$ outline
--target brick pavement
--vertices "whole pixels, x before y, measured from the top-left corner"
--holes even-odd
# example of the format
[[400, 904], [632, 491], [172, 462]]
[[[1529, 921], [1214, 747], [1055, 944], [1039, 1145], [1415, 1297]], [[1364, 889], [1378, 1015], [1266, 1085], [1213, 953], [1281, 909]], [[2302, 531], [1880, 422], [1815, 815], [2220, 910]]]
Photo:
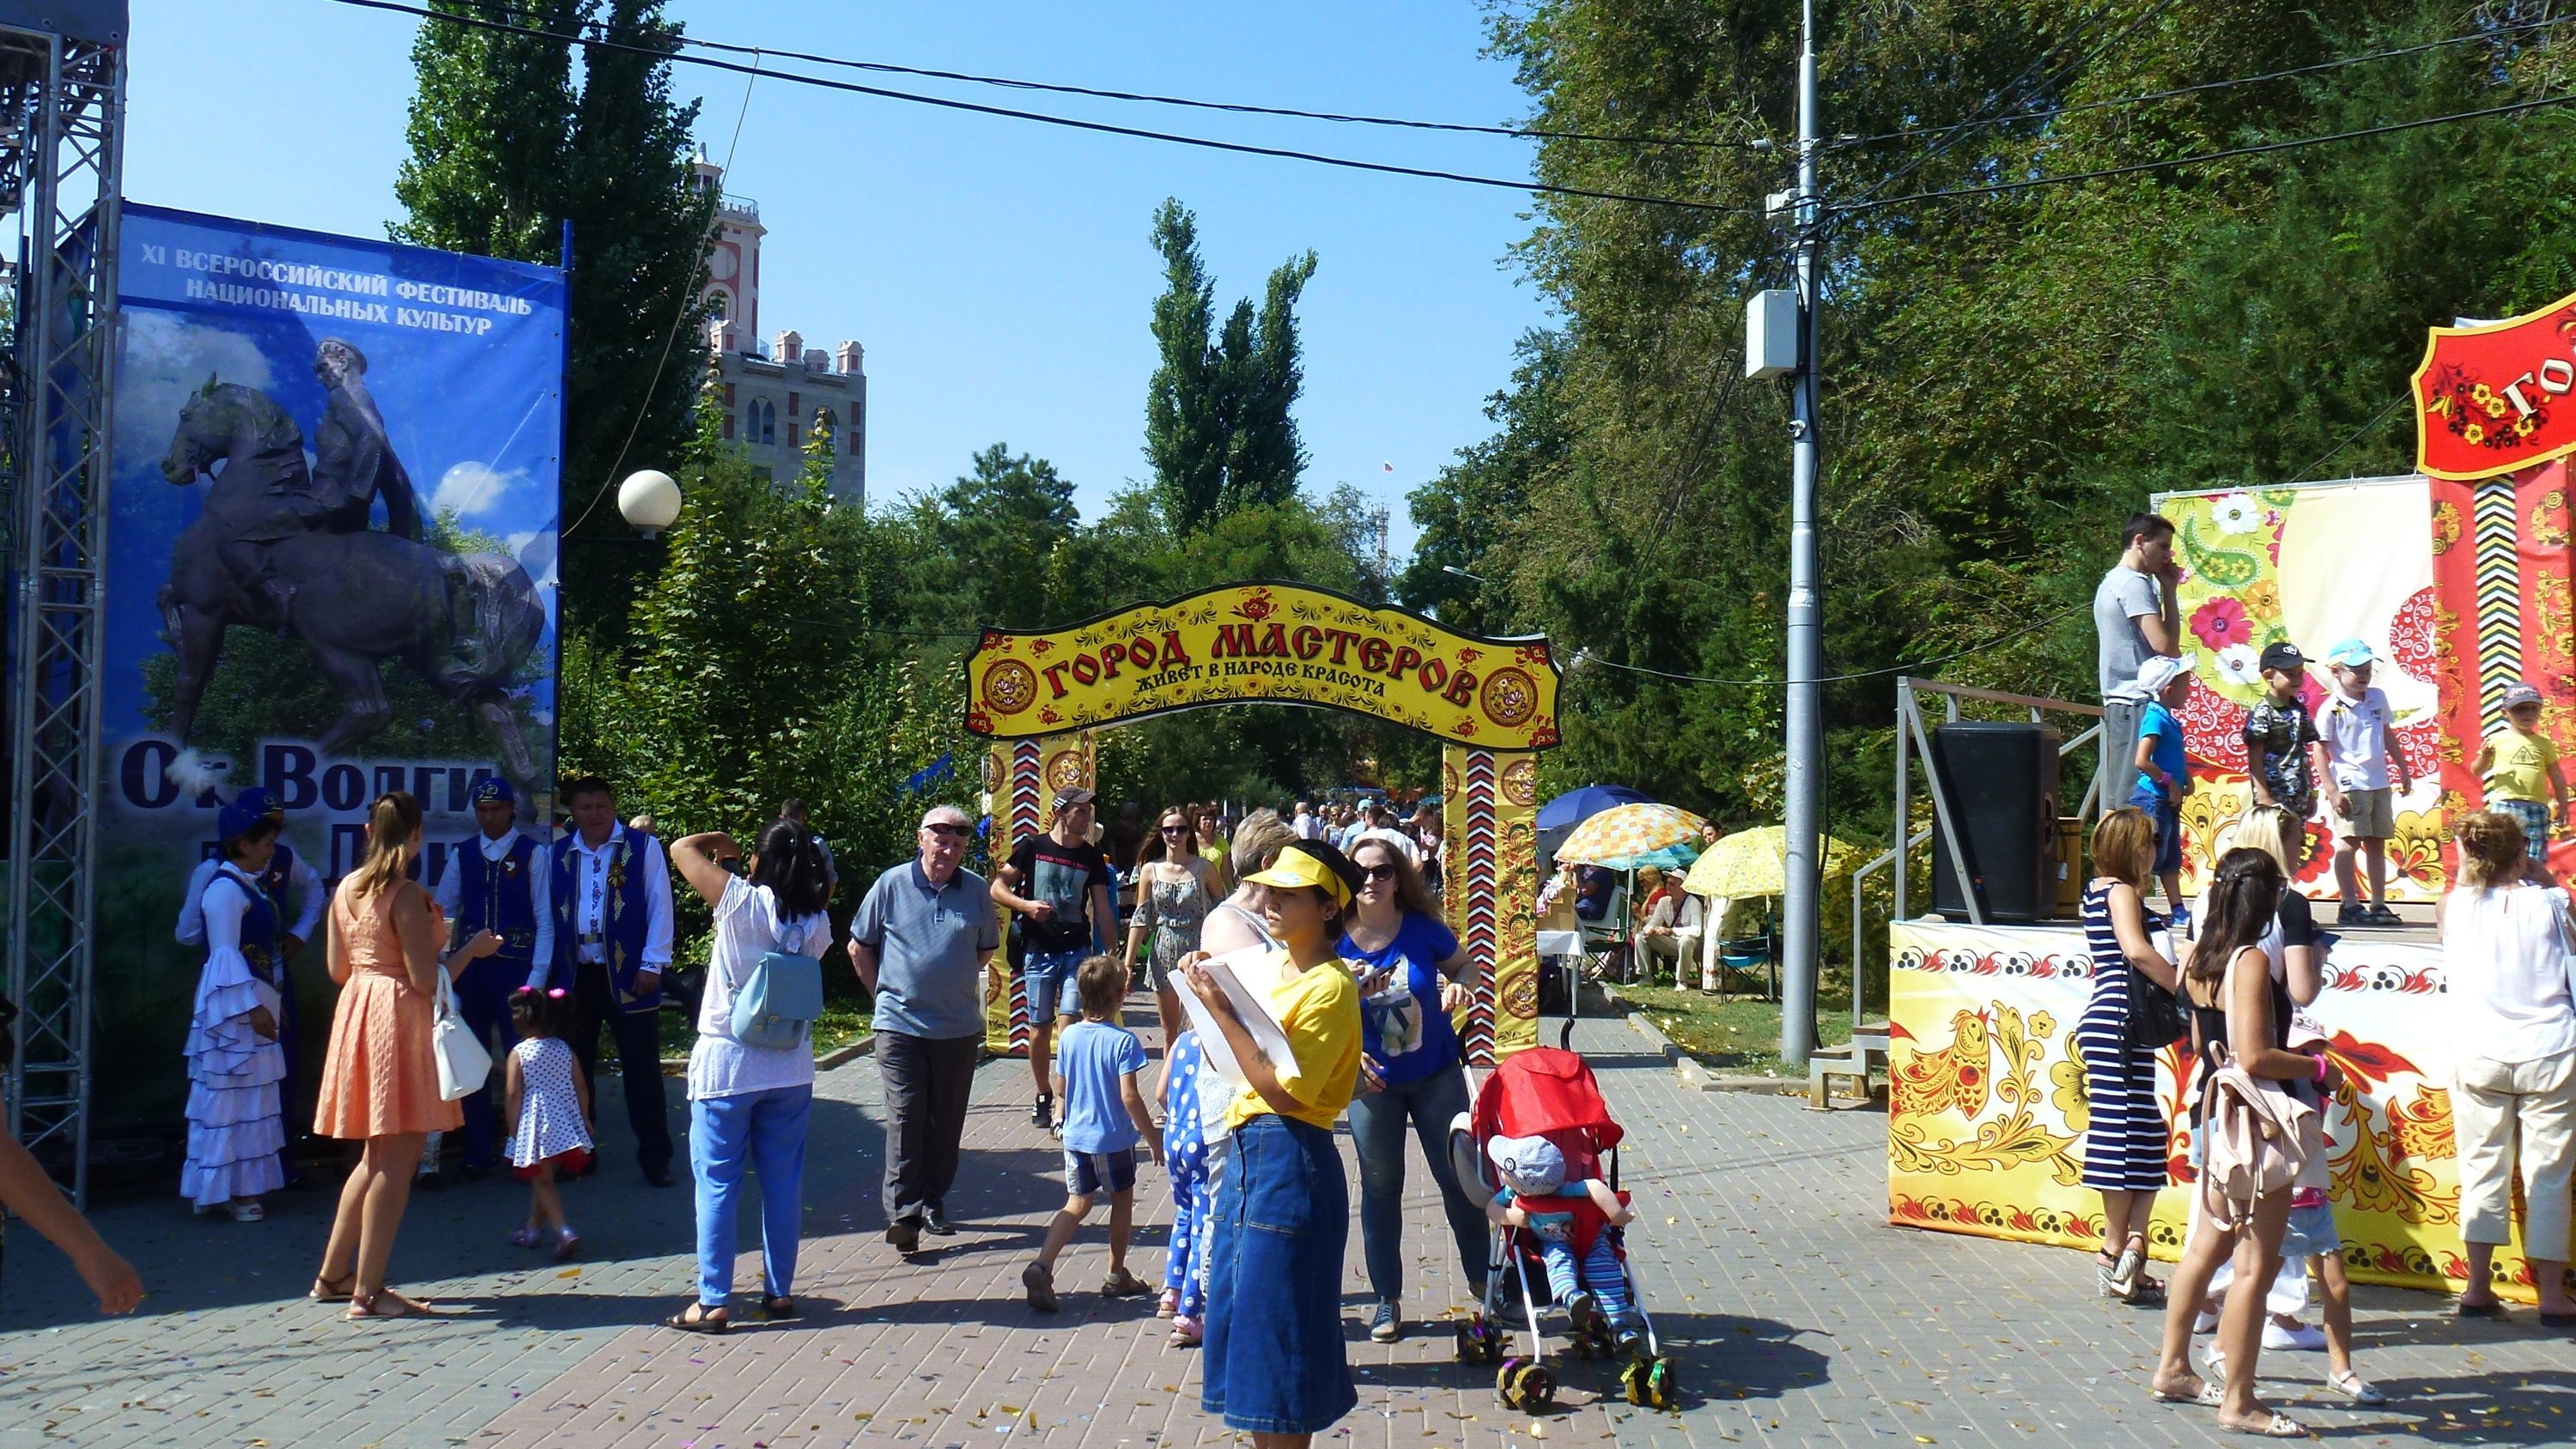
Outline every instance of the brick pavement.
[[[21, 1237], [0, 1316], [0, 1445], [667, 1445], [690, 1449], [889, 1443], [1179, 1446], [1231, 1440], [1197, 1411], [1194, 1355], [1167, 1347], [1148, 1301], [1112, 1305], [1095, 1293], [1106, 1253], [1096, 1225], [1066, 1256], [1063, 1314], [1042, 1318], [1020, 1304], [1017, 1276], [1059, 1195], [1054, 1149], [1025, 1120], [1025, 1067], [991, 1062], [978, 1075], [961, 1234], [910, 1266], [891, 1257], [874, 1204], [877, 1081], [867, 1059], [824, 1076], [809, 1167], [801, 1320], [705, 1340], [634, 1326], [683, 1302], [689, 1280], [687, 1195], [641, 1188], [619, 1154], [572, 1198], [593, 1254], [569, 1276], [527, 1264], [497, 1240], [522, 1210], [521, 1190], [495, 1183], [415, 1201], [395, 1272], [472, 1311], [444, 1322], [353, 1325], [299, 1299], [328, 1204], [298, 1200], [260, 1227], [195, 1224], [171, 1203], [124, 1204], [102, 1213], [103, 1228], [146, 1268], [150, 1316], [106, 1324], [72, 1310], [70, 1276], [50, 1249]], [[1631, 1136], [1623, 1167], [1642, 1214], [1631, 1239], [1647, 1302], [1684, 1369], [1685, 1409], [1665, 1415], [1595, 1401], [1607, 1378], [1561, 1356], [1567, 1408], [1538, 1420], [1500, 1409], [1486, 1373], [1451, 1364], [1445, 1330], [1384, 1348], [1362, 1339], [1357, 1244], [1345, 1283], [1362, 1403], [1332, 1440], [1527, 1449], [1569, 1441], [1628, 1445], [2200, 1442], [2217, 1437], [2206, 1411], [2153, 1405], [2143, 1392], [2157, 1320], [2095, 1300], [2086, 1255], [1886, 1228], [1880, 1113], [1810, 1114], [1796, 1100], [1685, 1091], [1660, 1057], [1616, 1022], [1585, 1022], [1580, 1037]], [[2267, 1391], [2327, 1434], [2379, 1443], [2569, 1443], [2576, 1354], [2528, 1326], [2461, 1325], [2430, 1295], [2359, 1289], [2361, 1367], [2399, 1399], [2384, 1410], [2335, 1409], [2300, 1384], [2323, 1369], [2319, 1354], [2266, 1354]], [[1458, 1289], [1423, 1173], [1414, 1173], [1408, 1252], [1435, 1292], [1408, 1306], [1436, 1316]], [[1154, 1277], [1167, 1209], [1148, 1174], [1136, 1268]]]

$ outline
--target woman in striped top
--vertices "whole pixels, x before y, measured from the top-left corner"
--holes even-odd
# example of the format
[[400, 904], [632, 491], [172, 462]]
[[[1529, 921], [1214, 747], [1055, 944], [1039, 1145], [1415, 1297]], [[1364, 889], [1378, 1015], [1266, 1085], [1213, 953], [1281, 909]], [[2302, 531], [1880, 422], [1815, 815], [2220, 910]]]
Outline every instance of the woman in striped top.
[[2095, 982], [2090, 1002], [2074, 1033], [2084, 1067], [2091, 1116], [2085, 1139], [2083, 1183], [2104, 1198], [2104, 1227], [2098, 1272], [2102, 1295], [2147, 1307], [2162, 1301], [2163, 1285], [2143, 1274], [2146, 1229], [2156, 1194], [2167, 1182], [2170, 1127], [2156, 1091], [2154, 1050], [2128, 1044], [2129, 966], [2168, 991], [2175, 989], [2179, 972], [2154, 946], [2151, 935], [2167, 926], [2163, 917], [2145, 910], [2141, 890], [2153, 867], [2157, 842], [2155, 821], [2142, 809], [2126, 807], [2105, 813], [2091, 840], [2096, 871], [2082, 899], [2082, 915]]

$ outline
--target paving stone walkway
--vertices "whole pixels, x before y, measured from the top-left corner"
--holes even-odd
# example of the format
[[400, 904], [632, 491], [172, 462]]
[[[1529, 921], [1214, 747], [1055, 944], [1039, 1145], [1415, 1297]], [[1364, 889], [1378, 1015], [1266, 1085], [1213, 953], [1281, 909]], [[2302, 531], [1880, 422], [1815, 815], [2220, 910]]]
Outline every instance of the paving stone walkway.
[[[499, 1180], [413, 1201], [394, 1277], [461, 1311], [440, 1321], [352, 1325], [301, 1299], [327, 1220], [328, 1196], [283, 1196], [265, 1225], [203, 1224], [164, 1201], [117, 1204], [98, 1214], [103, 1230], [141, 1265], [153, 1295], [134, 1319], [95, 1320], [58, 1254], [21, 1230], [0, 1289], [0, 1446], [669, 1446], [673, 1449], [758, 1449], [855, 1444], [1173, 1447], [1234, 1441], [1198, 1411], [1194, 1354], [1169, 1347], [1148, 1300], [1112, 1303], [1094, 1292], [1107, 1264], [1102, 1230], [1087, 1230], [1058, 1273], [1065, 1311], [1039, 1316], [1021, 1302], [1017, 1277], [1061, 1196], [1057, 1152], [1026, 1119], [1026, 1067], [993, 1061], [979, 1072], [957, 1212], [966, 1230], [906, 1265], [880, 1239], [876, 1073], [867, 1058], [824, 1075], [814, 1117], [798, 1319], [708, 1340], [639, 1326], [685, 1302], [690, 1276], [690, 1196], [641, 1185], [612, 1121], [604, 1171], [568, 1193], [588, 1251], [569, 1269], [534, 1261], [500, 1241], [524, 1212], [524, 1190]], [[1407, 1310], [1435, 1322], [1393, 1347], [1367, 1343], [1356, 1243], [1344, 1285], [1362, 1405], [1325, 1442], [1535, 1449], [1550, 1445], [2168, 1443], [2217, 1440], [2208, 1411], [2153, 1405], [2144, 1392], [2157, 1321], [2094, 1299], [2086, 1256], [1886, 1227], [1882, 1116], [1873, 1109], [1811, 1114], [1796, 1099], [1688, 1091], [1642, 1039], [1606, 1020], [1578, 1034], [1630, 1136], [1623, 1167], [1642, 1214], [1630, 1241], [1648, 1306], [1682, 1366], [1685, 1407], [1663, 1414], [1602, 1400], [1610, 1377], [1559, 1353], [1561, 1408], [1536, 1418], [1500, 1408], [1487, 1371], [1455, 1365], [1440, 1317], [1463, 1291], [1418, 1162], [1408, 1208], [1408, 1256], [1422, 1285]], [[2315, 1386], [2321, 1354], [2266, 1354], [2267, 1393], [2328, 1436], [2370, 1443], [2564, 1444], [2576, 1437], [2576, 1346], [2530, 1325], [2460, 1324], [2430, 1295], [2360, 1289], [2361, 1367], [2397, 1399], [2377, 1411], [2335, 1406]], [[1140, 1195], [1137, 1271], [1156, 1276], [1169, 1212], [1157, 1173]], [[741, 1284], [756, 1293], [757, 1251], [747, 1237]]]

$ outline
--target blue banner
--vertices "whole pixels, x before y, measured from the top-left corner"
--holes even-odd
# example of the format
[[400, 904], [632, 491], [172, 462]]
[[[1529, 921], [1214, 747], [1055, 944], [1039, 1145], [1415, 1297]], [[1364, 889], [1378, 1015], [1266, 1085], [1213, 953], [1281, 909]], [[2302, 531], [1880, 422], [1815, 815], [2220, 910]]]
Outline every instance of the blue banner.
[[[530, 810], [551, 781], [555, 727], [556, 567], [567, 287], [561, 270], [128, 204], [124, 212], [118, 277], [123, 329], [116, 377], [108, 554], [97, 1030], [100, 1127], [114, 1133], [184, 1133], [181, 1045], [203, 951], [174, 939], [192, 871], [212, 851], [216, 808], [257, 784], [287, 810], [284, 842], [329, 886], [355, 862], [369, 801], [387, 789], [411, 790], [429, 814], [425, 867], [435, 881], [451, 844], [473, 832], [468, 792], [478, 777], [504, 775]], [[304, 1086], [288, 1124], [304, 1130], [332, 996], [318, 938], [293, 961]], [[284, 926], [309, 913], [290, 898]]]

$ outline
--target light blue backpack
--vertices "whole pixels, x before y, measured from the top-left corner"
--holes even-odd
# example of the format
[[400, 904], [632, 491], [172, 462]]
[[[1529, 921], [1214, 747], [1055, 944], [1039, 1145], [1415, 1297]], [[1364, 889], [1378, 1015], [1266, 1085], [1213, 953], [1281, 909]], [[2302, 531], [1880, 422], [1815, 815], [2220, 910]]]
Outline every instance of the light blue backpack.
[[733, 998], [730, 1022], [733, 1035], [743, 1045], [778, 1050], [791, 1049], [804, 1044], [823, 1006], [822, 967], [817, 957], [773, 948], [756, 961]]

